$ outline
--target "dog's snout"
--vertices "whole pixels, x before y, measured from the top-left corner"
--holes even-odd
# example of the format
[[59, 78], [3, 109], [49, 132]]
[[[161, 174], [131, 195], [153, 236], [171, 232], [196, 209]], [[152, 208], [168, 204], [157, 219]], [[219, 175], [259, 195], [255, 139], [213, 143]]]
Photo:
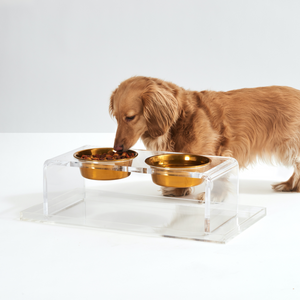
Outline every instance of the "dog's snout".
[[115, 144], [114, 146], [114, 150], [117, 151], [123, 151], [123, 145], [119, 145]]

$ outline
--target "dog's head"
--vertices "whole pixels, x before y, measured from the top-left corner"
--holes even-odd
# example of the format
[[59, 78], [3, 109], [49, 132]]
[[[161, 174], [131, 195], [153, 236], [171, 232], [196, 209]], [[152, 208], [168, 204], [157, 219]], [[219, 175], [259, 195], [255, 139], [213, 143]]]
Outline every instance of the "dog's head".
[[164, 81], [152, 78], [142, 77], [133, 77], [121, 83], [117, 89], [112, 94], [110, 100], [109, 111], [112, 116], [116, 118], [118, 125], [114, 145], [114, 149], [118, 151], [126, 151], [135, 144], [142, 135], [147, 132], [154, 139], [166, 133], [178, 118], [178, 102], [175, 96], [174, 89]]

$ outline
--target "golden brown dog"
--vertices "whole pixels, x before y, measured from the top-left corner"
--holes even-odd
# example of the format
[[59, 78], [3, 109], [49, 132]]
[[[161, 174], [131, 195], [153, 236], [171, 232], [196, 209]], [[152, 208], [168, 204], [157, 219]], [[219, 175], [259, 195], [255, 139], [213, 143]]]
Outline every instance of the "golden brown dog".
[[[268, 161], [274, 160], [287, 166], [294, 165], [294, 172], [290, 179], [284, 182], [272, 186], [276, 191], [293, 191], [300, 192], [300, 91], [289, 87], [276, 86], [242, 89], [225, 92], [203, 91], [199, 92], [186, 90], [172, 83], [155, 78], [141, 77], [133, 77], [121, 83], [111, 96], [109, 110], [111, 115], [117, 119], [118, 125], [114, 148], [125, 151], [134, 145], [140, 137], [148, 150], [185, 152], [206, 155], [213, 155], [234, 157], [242, 168], [254, 162], [259, 158]], [[186, 189], [176, 189], [174, 195], [186, 194]]]

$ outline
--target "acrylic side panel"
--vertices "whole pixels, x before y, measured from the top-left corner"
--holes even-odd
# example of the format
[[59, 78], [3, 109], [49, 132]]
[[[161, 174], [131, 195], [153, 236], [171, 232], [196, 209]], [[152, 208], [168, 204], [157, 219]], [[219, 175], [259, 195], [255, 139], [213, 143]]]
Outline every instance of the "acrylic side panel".
[[205, 231], [209, 233], [215, 230], [236, 216], [238, 212], [239, 188], [239, 177], [238, 179], [239, 170], [237, 164], [235, 167], [230, 167], [230, 169], [225, 169], [215, 173], [208, 177], [205, 181], [206, 186], [205, 189]]
[[49, 160], [45, 162], [44, 167], [44, 194], [43, 210], [45, 215], [51, 215], [69, 207], [79, 202], [84, 200], [85, 196], [85, 189], [84, 180], [80, 173], [79, 168], [74, 167], [70, 167], [70, 164], [62, 162]]

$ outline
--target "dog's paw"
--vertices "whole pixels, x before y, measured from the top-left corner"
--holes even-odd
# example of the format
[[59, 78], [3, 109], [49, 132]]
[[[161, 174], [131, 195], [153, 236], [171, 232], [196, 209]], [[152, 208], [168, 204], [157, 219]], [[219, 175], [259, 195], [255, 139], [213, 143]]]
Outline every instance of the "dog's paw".
[[170, 197], [180, 197], [190, 195], [192, 191], [192, 188], [178, 188], [164, 187], [163, 186], [162, 191], [163, 196]]
[[204, 192], [197, 194], [197, 198], [196, 198], [200, 204], [206, 203], [205, 202], [205, 192]]
[[292, 185], [291, 185], [289, 181], [285, 181], [287, 182], [282, 182], [277, 184], [273, 184], [272, 187], [275, 191], [284, 192], [289, 192], [293, 191]]

